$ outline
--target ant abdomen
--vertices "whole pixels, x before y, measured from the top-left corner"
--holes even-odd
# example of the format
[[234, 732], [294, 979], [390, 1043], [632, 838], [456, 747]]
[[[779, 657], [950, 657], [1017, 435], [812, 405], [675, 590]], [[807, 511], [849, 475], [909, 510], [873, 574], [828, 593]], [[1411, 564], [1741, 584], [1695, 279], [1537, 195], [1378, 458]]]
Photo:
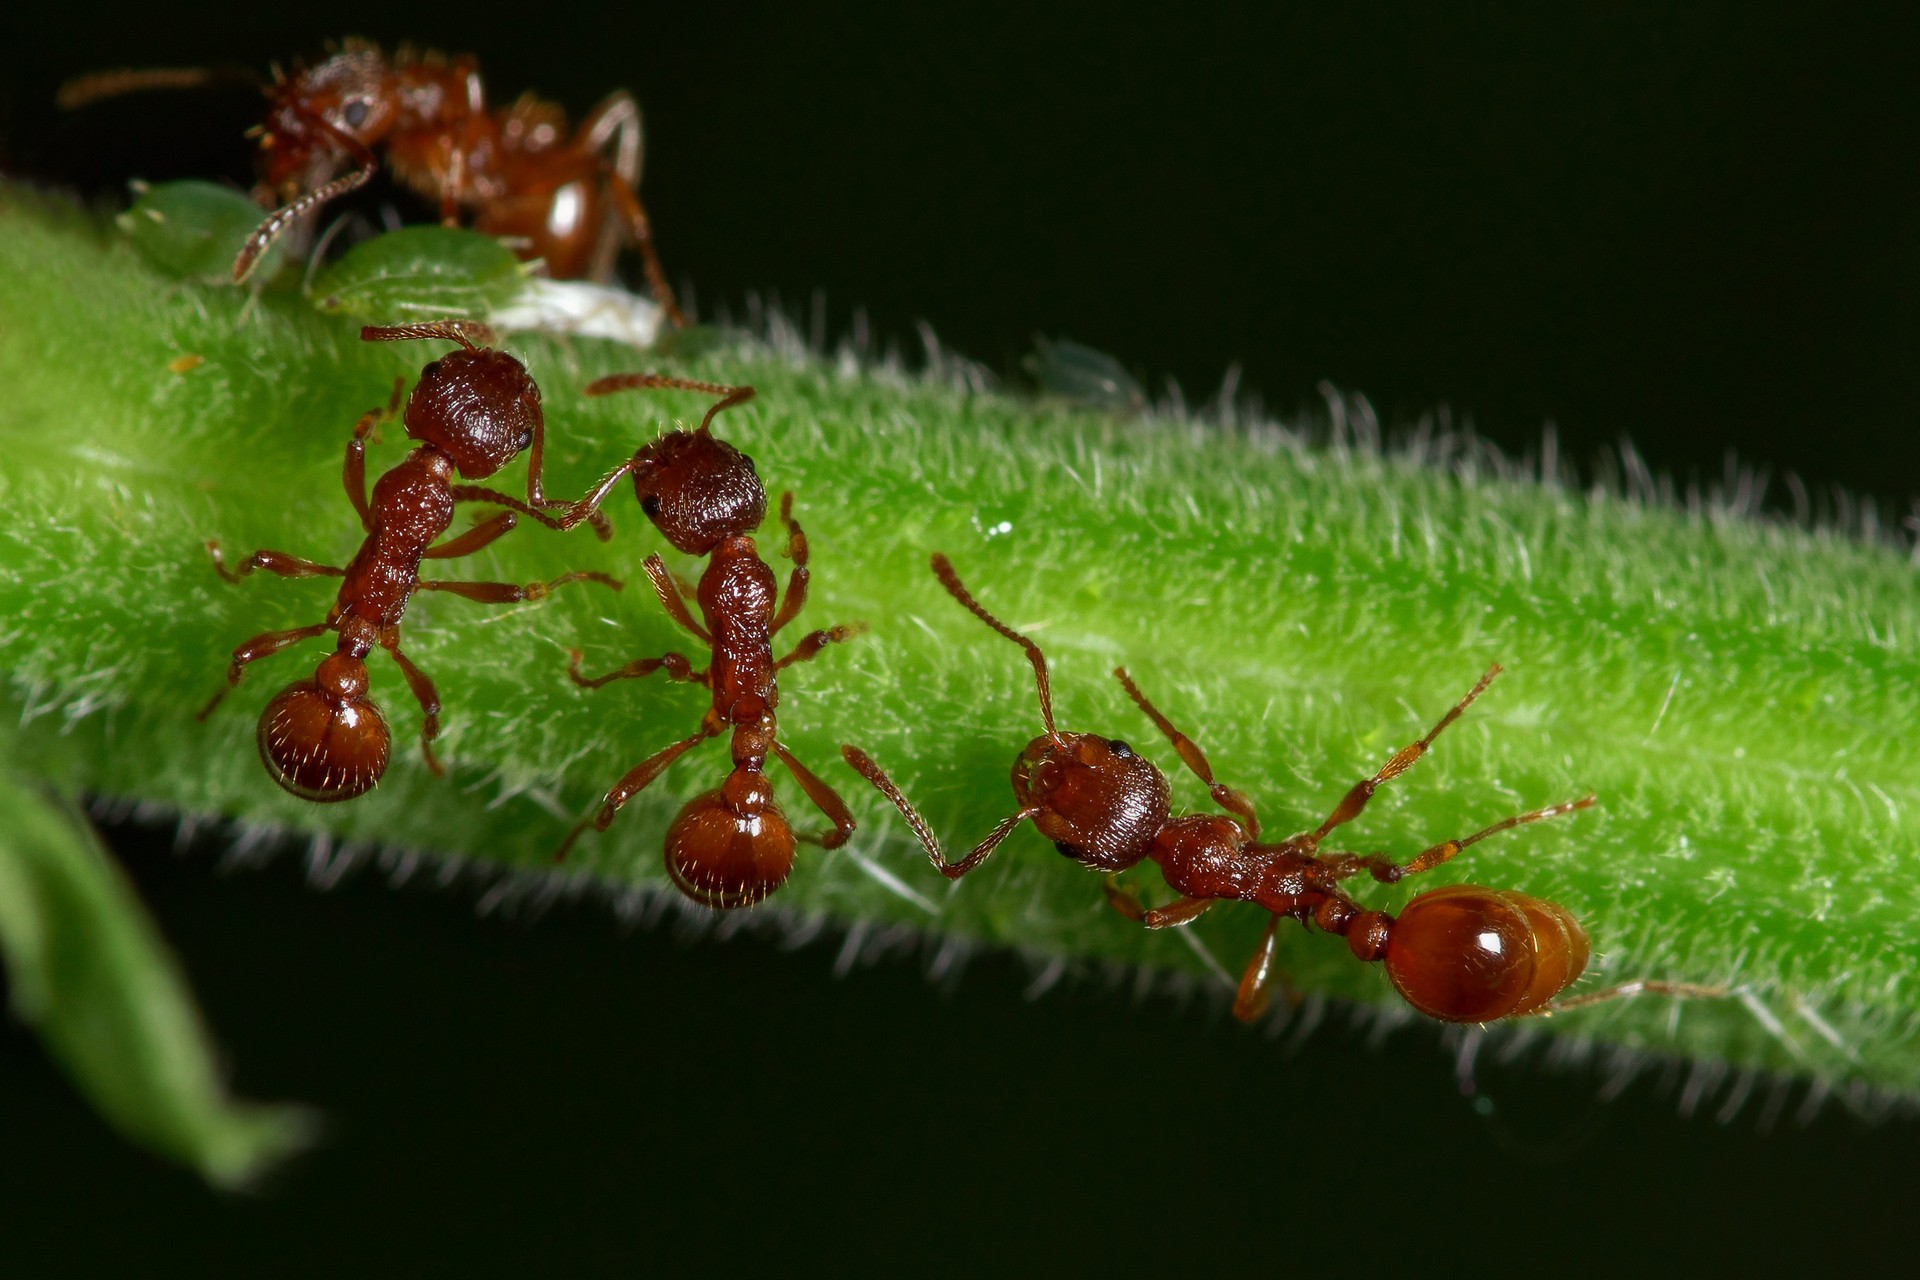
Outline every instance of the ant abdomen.
[[727, 786], [703, 793], [684, 805], [665, 838], [665, 866], [675, 885], [691, 899], [710, 908], [729, 909], [755, 905], [780, 888], [787, 880], [795, 860], [796, 840], [788, 823], [763, 782], [761, 803], [742, 807], [729, 800]]
[[288, 685], [268, 703], [260, 719], [257, 734], [258, 751], [273, 780], [291, 794], [310, 801], [324, 803], [348, 800], [369, 791], [385, 773], [390, 753], [390, 732], [380, 711], [368, 697], [365, 666], [337, 653], [322, 662], [314, 677]]
[[1157, 833], [1167, 824], [1170, 811], [1169, 786], [1160, 771], [1123, 742], [1089, 734], [1061, 733], [1034, 738], [1014, 763], [1011, 777], [1013, 789], [1022, 809], [1030, 809], [1036, 829], [1066, 856], [1096, 870], [1123, 871], [1145, 858]]
[[1428, 1016], [1445, 1021], [1482, 1023], [1537, 1012], [1582, 975], [1590, 948], [1586, 932], [1564, 907], [1514, 891], [1456, 884], [1420, 894], [1392, 922], [1383, 959], [1392, 984], [1411, 1005]]

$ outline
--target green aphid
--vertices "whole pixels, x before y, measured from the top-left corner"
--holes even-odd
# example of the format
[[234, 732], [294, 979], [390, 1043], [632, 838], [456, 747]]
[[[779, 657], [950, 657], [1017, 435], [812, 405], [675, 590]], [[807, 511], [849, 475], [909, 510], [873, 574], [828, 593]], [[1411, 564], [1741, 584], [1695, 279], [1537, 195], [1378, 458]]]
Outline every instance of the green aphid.
[[314, 279], [307, 292], [318, 310], [376, 322], [396, 322], [453, 315], [483, 317], [520, 294], [525, 277], [523, 265], [497, 239], [469, 230], [435, 225], [399, 229], [358, 244]]
[[[231, 283], [234, 258], [265, 216], [261, 208], [242, 192], [213, 183], [189, 180], [136, 188], [137, 200], [116, 222], [143, 256], [160, 271], [176, 278], [209, 283]], [[277, 248], [271, 250], [254, 278], [265, 282], [285, 264], [285, 254]]]

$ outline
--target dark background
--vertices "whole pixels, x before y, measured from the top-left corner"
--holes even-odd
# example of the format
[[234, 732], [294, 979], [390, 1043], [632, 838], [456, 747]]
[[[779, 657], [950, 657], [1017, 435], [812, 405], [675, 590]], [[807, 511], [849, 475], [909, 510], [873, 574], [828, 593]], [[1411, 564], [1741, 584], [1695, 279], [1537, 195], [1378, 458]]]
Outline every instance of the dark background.
[[[863, 304], [881, 333], [909, 342], [920, 318], [960, 351], [1011, 372], [1037, 331], [1091, 343], [1203, 400], [1233, 361], [1272, 407], [1313, 404], [1321, 378], [1370, 395], [1390, 421], [1446, 404], [1516, 452], [1536, 444], [1548, 419], [1576, 460], [1629, 436], [1658, 470], [1717, 479], [1726, 452], [1908, 510], [1920, 456], [1914, 425], [1920, 319], [1920, 110], [1912, 17], [1859, 10], [1842, 19], [1782, 4], [1452, 12], [1187, 6], [1158, 20], [980, 4], [676, 5], [572, 17], [552, 6], [391, 6], [352, 22], [294, 7], [152, 7], [114, 15], [14, 4], [0, 20], [0, 150], [10, 167], [109, 196], [130, 176], [248, 176], [246, 92], [147, 96], [62, 119], [49, 104], [62, 78], [100, 67], [287, 60], [347, 31], [477, 52], [497, 101], [530, 87], [581, 112], [614, 87], [633, 87], [648, 116], [647, 198], [668, 268], [710, 308], [770, 289], [801, 309], [822, 288], [835, 331]], [[579, 905], [534, 922], [474, 919], [472, 889], [392, 891], [369, 876], [325, 896], [303, 887], [297, 866], [224, 877], [206, 843], [174, 857], [163, 832], [112, 832], [185, 960], [247, 1095], [311, 1100], [328, 1112], [331, 1142], [253, 1199], [219, 1199], [106, 1135], [19, 1030], [0, 1032], [0, 1250], [40, 1274], [111, 1259], [117, 1272], [328, 1273], [384, 1259], [409, 1272], [566, 1274], [663, 1268], [1127, 1270], [1445, 1265], [1497, 1272], [1868, 1264], [1899, 1244], [1917, 1166], [1911, 1121], [1868, 1127], [1830, 1107], [1808, 1127], [1677, 1117], [1677, 1089], [1651, 1080], [1602, 1105], [1598, 1076], [1483, 1065], [1467, 1098], [1435, 1036], [1405, 1031], [1377, 1050], [1335, 1026], [1292, 1053], [1205, 1012], [1086, 986], [1027, 1004], [1017, 963], [987, 961], [946, 995], [904, 959], [834, 980], [831, 939], [791, 953], [752, 939], [686, 947]]]

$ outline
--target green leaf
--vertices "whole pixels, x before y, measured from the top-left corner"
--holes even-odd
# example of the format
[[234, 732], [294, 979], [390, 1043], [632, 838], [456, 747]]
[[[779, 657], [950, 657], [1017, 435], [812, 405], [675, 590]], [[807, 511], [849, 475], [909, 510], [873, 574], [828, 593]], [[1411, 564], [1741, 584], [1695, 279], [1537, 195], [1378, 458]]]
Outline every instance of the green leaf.
[[0, 943], [15, 1015], [38, 1030], [46, 1045], [109, 1123], [142, 1146], [197, 1169], [215, 1185], [237, 1186], [303, 1143], [311, 1128], [298, 1109], [237, 1103], [228, 1096], [181, 972], [130, 886], [81, 816], [0, 768], [0, 805], [10, 817], [0, 836]]
[[[648, 367], [760, 388], [717, 429], [754, 456], [771, 494], [791, 488], [814, 549], [809, 626], [864, 619], [872, 632], [782, 673], [781, 738], [853, 803], [863, 825], [842, 851], [807, 849], [774, 906], [870, 928], [904, 926], [1083, 966], [1117, 961], [1226, 986], [1260, 938], [1262, 913], [1230, 903], [1184, 930], [1150, 934], [1106, 909], [1097, 881], [1025, 829], [958, 885], [935, 876], [892, 809], [836, 759], [849, 740], [879, 759], [951, 847], [968, 847], [1012, 808], [1007, 767], [1039, 726], [1030, 671], [1018, 651], [956, 606], [926, 570], [929, 551], [947, 551], [982, 602], [1047, 647], [1062, 727], [1125, 737], [1171, 775], [1177, 809], [1212, 805], [1108, 674], [1121, 662], [1278, 834], [1314, 826], [1353, 783], [1423, 731], [1495, 660], [1509, 673], [1343, 836], [1354, 848], [1403, 856], [1525, 809], [1597, 791], [1598, 809], [1489, 839], [1444, 868], [1394, 888], [1358, 885], [1362, 902], [1395, 911], [1424, 880], [1511, 888], [1564, 903], [1588, 927], [1597, 955], [1584, 988], [1643, 977], [1729, 986], [1727, 1000], [1623, 1000], [1500, 1031], [1817, 1076], [1843, 1088], [1920, 1089], [1920, 742], [1920, 584], [1906, 554], [1880, 541], [1762, 521], [1718, 498], [1661, 502], [1548, 482], [1451, 437], [1384, 452], [1350, 427], [1318, 447], [1275, 425], [1219, 426], [1162, 415], [1135, 421], [980, 392], [966, 366], [942, 358], [928, 376], [811, 354], [776, 328], [774, 339], [667, 357], [580, 337], [515, 334], [508, 343], [540, 380], [550, 426], [548, 492], [576, 494], [699, 397], [579, 394], [593, 377]], [[260, 632], [322, 619], [334, 588], [326, 581], [218, 580], [201, 549], [208, 538], [340, 563], [360, 538], [338, 477], [351, 424], [443, 346], [372, 344], [300, 299], [162, 282], [111, 236], [16, 191], [0, 198], [0, 425], [10, 523], [0, 535], [0, 653], [34, 773], [65, 785], [306, 832], [462, 855], [531, 891], [553, 874], [664, 891], [660, 836], [680, 805], [725, 775], [724, 746], [693, 750], [556, 870], [550, 857], [566, 831], [626, 769], [699, 724], [701, 691], [655, 679], [581, 691], [565, 679], [568, 649], [584, 649], [589, 671], [688, 646], [639, 578], [640, 560], [663, 544], [630, 502], [613, 502], [614, 542], [525, 528], [443, 574], [524, 582], [589, 568], [638, 580], [620, 596], [583, 585], [516, 609], [423, 595], [407, 613], [406, 650], [440, 686], [450, 780], [432, 778], [408, 744], [420, 717], [391, 666], [373, 667], [374, 692], [394, 728], [396, 761], [376, 793], [345, 805], [306, 805], [274, 789], [255, 759], [254, 720], [277, 686], [307, 675], [324, 650], [311, 644], [258, 664], [207, 724], [195, 722], [233, 646]], [[1287, 928], [1279, 962], [1297, 987], [1414, 1017], [1342, 942]], [[798, 788], [777, 769], [773, 786], [798, 826], [814, 825]], [[407, 447], [392, 430], [370, 461], [377, 474]], [[1147, 867], [1131, 875], [1150, 899], [1166, 892]]]

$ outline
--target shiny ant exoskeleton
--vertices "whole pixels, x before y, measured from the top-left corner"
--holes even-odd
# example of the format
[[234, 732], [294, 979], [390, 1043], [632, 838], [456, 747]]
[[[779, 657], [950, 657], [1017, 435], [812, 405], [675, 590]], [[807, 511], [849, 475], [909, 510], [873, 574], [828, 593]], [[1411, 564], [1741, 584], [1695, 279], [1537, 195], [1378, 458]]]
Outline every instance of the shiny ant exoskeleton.
[[[1234, 1003], [1236, 1017], [1251, 1021], [1267, 1007], [1278, 921], [1285, 916], [1345, 937], [1354, 957], [1383, 963], [1394, 988], [1419, 1012], [1444, 1021], [1481, 1022], [1547, 1012], [1643, 991], [1683, 995], [1723, 994], [1705, 987], [1642, 981], [1552, 1004], [1585, 970], [1588, 936], [1565, 908], [1519, 893], [1456, 884], [1420, 894], [1397, 916], [1362, 908], [1339, 885], [1362, 870], [1384, 884], [1435, 868], [1491, 834], [1592, 806], [1593, 795], [1509, 817], [1465, 838], [1442, 841], [1407, 862], [1319, 849], [1323, 838], [1361, 813], [1378, 786], [1410, 768], [1501, 672], [1496, 664], [1424, 737], [1397, 752], [1376, 774], [1354, 786], [1319, 827], [1273, 843], [1261, 843], [1255, 806], [1244, 794], [1217, 782], [1203, 752], [1147, 700], [1122, 667], [1114, 674], [1228, 815], [1170, 816], [1168, 783], [1159, 770], [1120, 740], [1056, 730], [1046, 663], [1037, 644], [994, 617], [972, 597], [943, 555], [935, 554], [932, 568], [947, 591], [983, 622], [1024, 649], [1035, 671], [1044, 733], [1024, 747], [1011, 773], [1018, 810], [995, 827], [963, 860], [947, 862], [933, 833], [879, 766], [856, 746], [842, 746], [844, 759], [900, 809], [939, 872], [954, 880], [979, 866], [1021, 821], [1031, 820], [1064, 856], [1106, 874], [1107, 899], [1121, 914], [1155, 928], [1184, 925], [1225, 899], [1254, 902], [1273, 914], [1262, 942], [1243, 974]], [[1178, 900], [1149, 911], [1116, 876], [1146, 859], [1156, 861]]]
[[245, 71], [201, 69], [120, 70], [79, 77], [62, 87], [58, 100], [67, 109], [136, 90], [204, 85], [238, 77], [261, 87], [269, 103], [258, 130], [258, 198], [282, 202], [251, 235], [233, 264], [233, 281], [244, 282], [279, 235], [328, 202], [366, 184], [376, 173], [382, 153], [399, 183], [440, 205], [441, 222], [453, 226], [465, 210], [478, 231], [509, 240], [523, 259], [541, 259], [552, 278], [608, 277], [623, 236], [639, 248], [652, 294], [674, 326], [686, 323], [654, 250], [649, 220], [637, 194], [643, 144], [640, 111], [629, 92], [614, 92], [571, 134], [562, 108], [526, 94], [505, 109], [490, 110], [475, 59], [401, 47], [390, 57], [369, 41], [350, 39], [321, 63], [285, 74], [276, 67], [270, 84]]
[[[432, 772], [445, 773], [430, 744], [439, 731], [439, 700], [433, 684], [400, 649], [400, 621], [415, 590], [439, 591], [490, 604], [543, 599], [554, 586], [588, 579], [619, 589], [620, 582], [598, 572], [576, 572], [533, 584], [422, 580], [421, 562], [471, 555], [509, 531], [522, 513], [558, 529], [560, 521], [540, 508], [560, 505], [543, 497], [540, 474], [545, 429], [537, 385], [517, 358], [492, 348], [492, 332], [473, 322], [456, 320], [361, 330], [364, 340], [451, 339], [461, 347], [426, 365], [406, 402], [402, 423], [418, 446], [366, 491], [365, 440], [374, 426], [398, 408], [401, 385], [388, 406], [362, 416], [347, 447], [342, 480], [367, 536], [344, 570], [263, 548], [229, 571], [216, 541], [207, 544], [218, 573], [232, 583], [259, 569], [287, 577], [338, 576], [345, 579], [324, 622], [258, 635], [234, 649], [225, 687], [198, 713], [203, 721], [242, 678], [247, 665], [330, 630], [338, 633], [337, 646], [308, 680], [291, 683], [273, 698], [260, 717], [259, 754], [277, 783], [291, 793], [316, 802], [342, 801], [361, 794], [377, 783], [388, 765], [390, 738], [384, 718], [369, 696], [365, 658], [377, 647], [390, 653], [425, 715], [420, 747]], [[490, 477], [523, 452], [529, 452], [528, 501], [454, 479]], [[509, 508], [436, 546], [462, 500]], [[596, 521], [602, 540], [610, 532]]]
[[[864, 630], [858, 623], [807, 633], [786, 656], [775, 661], [770, 642], [805, 606], [810, 576], [807, 539], [792, 515], [792, 494], [783, 494], [778, 517], [787, 530], [785, 553], [794, 563], [784, 598], [776, 606], [777, 580], [750, 537], [766, 517], [767, 498], [750, 458], [710, 433], [716, 413], [752, 398], [754, 389], [649, 374], [603, 377], [584, 389], [591, 395], [646, 388], [704, 391], [719, 396], [694, 431], [674, 430], [642, 447], [561, 517], [563, 528], [593, 513], [622, 477], [631, 474], [642, 510], [677, 550], [709, 560], [696, 586], [677, 578], [656, 553], [643, 565], [659, 599], [674, 620], [712, 650], [709, 667], [697, 672], [680, 652], [633, 661], [604, 676], [589, 679], [580, 673], [581, 653], [573, 651], [568, 675], [588, 689], [665, 670], [670, 679], [708, 686], [712, 698], [698, 732], [659, 751], [630, 770], [606, 795], [596, 815], [577, 824], [554, 854], [559, 861], [589, 825], [604, 832], [623, 806], [694, 745], [730, 730], [732, 769], [722, 786], [684, 805], [665, 835], [666, 870], [678, 888], [704, 906], [730, 908], [755, 904], [779, 888], [789, 876], [799, 838], [832, 849], [846, 842], [855, 823], [840, 795], [798, 761], [777, 739], [778, 672]], [[774, 797], [764, 771], [769, 752], [780, 760], [833, 828], [820, 834], [796, 836]], [[704, 626], [687, 611], [689, 598], [700, 606]]]

